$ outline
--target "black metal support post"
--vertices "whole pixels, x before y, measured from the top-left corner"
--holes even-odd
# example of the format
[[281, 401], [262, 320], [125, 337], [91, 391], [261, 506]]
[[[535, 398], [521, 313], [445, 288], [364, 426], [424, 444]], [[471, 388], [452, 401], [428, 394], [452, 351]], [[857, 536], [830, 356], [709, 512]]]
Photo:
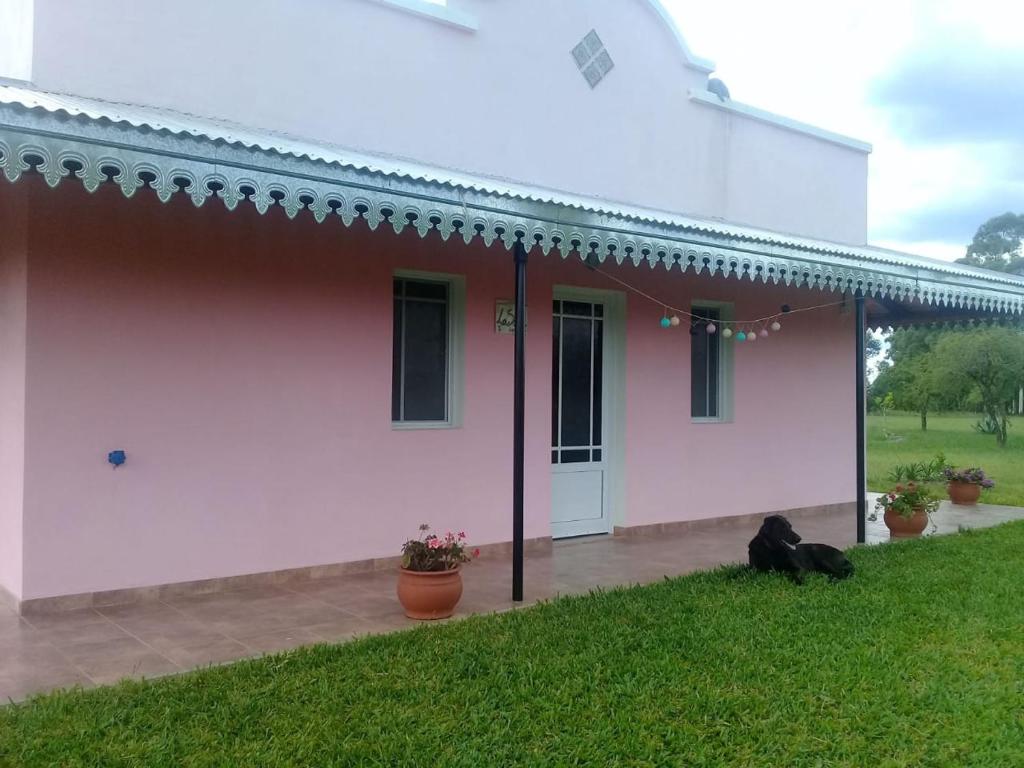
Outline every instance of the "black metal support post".
[[865, 525], [867, 509], [866, 482], [866, 323], [865, 297], [862, 291], [858, 290], [855, 297], [856, 353], [856, 456], [857, 543], [864, 543], [866, 536]]
[[512, 599], [516, 602], [523, 602], [524, 560], [524, 464], [525, 376], [526, 279], [528, 251], [521, 241], [516, 241], [514, 248], [515, 282], [514, 400], [513, 450], [513, 558]]

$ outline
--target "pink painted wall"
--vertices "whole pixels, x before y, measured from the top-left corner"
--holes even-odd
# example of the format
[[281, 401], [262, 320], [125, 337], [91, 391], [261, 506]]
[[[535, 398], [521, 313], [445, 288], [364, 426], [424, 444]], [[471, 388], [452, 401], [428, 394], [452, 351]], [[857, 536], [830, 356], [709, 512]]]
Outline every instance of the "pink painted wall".
[[[148, 193], [126, 202], [110, 187], [92, 196], [69, 184], [51, 191], [33, 177], [15, 188], [33, 197], [28, 316], [28, 435], [25, 482], [25, 599], [393, 555], [421, 521], [468, 530], [476, 544], [510, 539], [512, 336], [493, 333], [494, 301], [512, 297], [512, 258], [502, 250], [405, 234], [288, 220], [276, 209], [262, 218], [247, 206], [232, 214], [215, 204], [197, 210], [184, 198], [163, 207]], [[659, 329], [660, 309], [630, 297], [627, 302], [626, 489], [627, 525], [851, 501], [853, 497], [853, 324], [834, 310], [789, 323], [781, 336], [736, 350], [735, 422], [695, 426], [689, 419], [688, 333]], [[463, 427], [449, 430], [395, 431], [390, 427], [391, 277], [397, 267], [466, 275], [466, 388]], [[550, 304], [553, 284], [614, 287], [573, 260], [537, 256], [531, 261], [527, 408], [526, 537], [550, 534]], [[831, 294], [780, 289], [626, 266], [619, 273], [669, 301], [686, 305], [693, 297], [736, 300], [738, 316], [766, 314], [787, 300], [795, 306], [828, 301]], [[128, 464], [113, 471], [104, 458], [114, 448], [127, 450]]]
[[[344, 146], [600, 198], [855, 244], [866, 242], [867, 155], [863, 151], [690, 101], [690, 89], [706, 90], [707, 73], [689, 65], [676, 38], [649, 0], [450, 0], [448, 5], [479, 20], [476, 31], [453, 28], [368, 0], [177, 0], [173, 3], [120, 0], [35, 0], [33, 79], [43, 89], [176, 109]], [[598, 31], [616, 65], [594, 90], [579, 72], [569, 52], [592, 28]]]
[[28, 236], [27, 201], [25, 195], [0, 195], [0, 308], [0, 605], [5, 591], [15, 598], [20, 598], [22, 590], [22, 522], [24, 479], [27, 287], [27, 252]]
[[[628, 518], [629, 525], [765, 512], [852, 501], [855, 497], [854, 325], [852, 312], [842, 315], [837, 307], [784, 319], [782, 333], [753, 343], [734, 343], [734, 414], [731, 423], [694, 423], [689, 419], [690, 376], [688, 335], [665, 333], [653, 323], [660, 316], [656, 308], [640, 305], [628, 318], [628, 387], [627, 412]], [[839, 301], [835, 294], [773, 288], [704, 276], [681, 281], [685, 284], [671, 292], [686, 306], [693, 300], [735, 301], [737, 318], [758, 318], [777, 312], [784, 302], [798, 308]]]

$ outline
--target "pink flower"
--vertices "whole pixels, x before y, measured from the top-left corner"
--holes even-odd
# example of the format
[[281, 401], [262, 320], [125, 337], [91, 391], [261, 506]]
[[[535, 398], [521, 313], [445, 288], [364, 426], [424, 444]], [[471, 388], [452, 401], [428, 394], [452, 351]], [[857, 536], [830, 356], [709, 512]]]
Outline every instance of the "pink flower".
[[458, 538], [461, 539], [465, 539], [466, 537], [466, 535], [464, 531], [460, 531], [458, 534]]
[[475, 557], [479, 557], [480, 555], [480, 549], [476, 547], [473, 551], [473, 556]]

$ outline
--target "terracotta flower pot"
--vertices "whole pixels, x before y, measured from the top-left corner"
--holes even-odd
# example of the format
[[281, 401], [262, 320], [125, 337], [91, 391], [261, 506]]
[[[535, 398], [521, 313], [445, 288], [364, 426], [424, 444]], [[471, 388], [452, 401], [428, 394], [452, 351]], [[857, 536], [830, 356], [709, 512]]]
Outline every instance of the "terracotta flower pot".
[[397, 594], [407, 617], [420, 620], [432, 620], [451, 617], [462, 595], [463, 589], [460, 567], [446, 571], [422, 572], [400, 568], [397, 589]]
[[889, 530], [892, 538], [909, 538], [918, 537], [923, 532], [927, 525], [928, 517], [924, 509], [917, 509], [910, 518], [906, 518], [894, 511], [886, 511], [884, 515], [884, 521]]
[[981, 486], [976, 483], [971, 483], [956, 481], [948, 483], [947, 490], [950, 499], [953, 504], [962, 505], [976, 505], [981, 495]]

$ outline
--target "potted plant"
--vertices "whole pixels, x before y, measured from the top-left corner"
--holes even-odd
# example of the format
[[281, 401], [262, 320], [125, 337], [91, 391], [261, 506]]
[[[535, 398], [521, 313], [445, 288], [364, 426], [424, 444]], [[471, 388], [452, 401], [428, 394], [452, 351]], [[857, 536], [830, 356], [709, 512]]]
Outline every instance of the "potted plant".
[[420, 525], [420, 538], [408, 540], [402, 547], [402, 562], [399, 572], [397, 595], [408, 618], [423, 620], [443, 619], [452, 616], [462, 594], [461, 565], [479, 555], [479, 548], [469, 554], [465, 544], [466, 534], [449, 532], [443, 537], [430, 533], [428, 525]]
[[980, 468], [957, 469], [953, 467], [945, 467], [944, 474], [947, 481], [947, 489], [950, 500], [956, 505], [975, 505], [980, 497], [982, 489], [992, 488], [995, 484], [993, 480], [987, 477], [984, 471]]
[[872, 519], [877, 519], [877, 511], [884, 511], [884, 521], [890, 532], [891, 538], [907, 538], [919, 536], [927, 526], [928, 515], [938, 509], [939, 501], [935, 499], [927, 487], [910, 481], [905, 485], [900, 484], [888, 493], [882, 495], [876, 503], [876, 512]]

